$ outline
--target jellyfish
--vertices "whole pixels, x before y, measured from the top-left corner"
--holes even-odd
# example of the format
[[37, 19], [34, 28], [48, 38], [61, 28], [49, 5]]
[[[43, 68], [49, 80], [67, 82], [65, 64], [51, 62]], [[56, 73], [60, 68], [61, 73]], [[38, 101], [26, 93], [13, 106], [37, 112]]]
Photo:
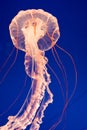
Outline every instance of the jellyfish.
[[[66, 92], [66, 96], [64, 108], [63, 107], [62, 113], [59, 119], [50, 129], [51, 130], [55, 129], [57, 126], [61, 121], [68, 105], [71, 99], [74, 94], [76, 89], [77, 79], [77, 74], [75, 62], [70, 54], [62, 48], [57, 45], [56, 44], [60, 36], [60, 32], [57, 18], [51, 14], [41, 9], [30, 9], [32, 10], [21, 11], [13, 18], [10, 24], [9, 29], [11, 38], [14, 46], [18, 49], [24, 52], [25, 52], [25, 56], [24, 61], [25, 71], [28, 77], [30, 77], [32, 82], [29, 90], [25, 100], [23, 104], [17, 114], [13, 116], [8, 116], [8, 121], [5, 125], [0, 127], [0, 130], [25, 130], [30, 124], [30, 130], [39, 130], [41, 125], [43, 121], [42, 120], [44, 116], [44, 113], [49, 104], [53, 102], [53, 95], [49, 87], [49, 85], [51, 82], [50, 74], [49, 74], [47, 69], [48, 59], [45, 55], [45, 51], [47, 51], [53, 48], [59, 60], [59, 64], [54, 55], [55, 60], [63, 74], [65, 78]], [[74, 66], [75, 74], [75, 85], [72, 93], [70, 97], [71, 98], [68, 98], [67, 81], [66, 77], [67, 78], [65, 69], [54, 47], [55, 45], [61, 50], [67, 54], [70, 58], [71, 59]], [[57, 79], [60, 85], [60, 82], [56, 74], [50, 66], [48, 65], [51, 70]], [[64, 95], [63, 92], [62, 90], [62, 94]]]
[[40, 126], [41, 122], [42, 124], [42, 119], [44, 116], [44, 112], [48, 105], [53, 102], [53, 95], [49, 88], [49, 85], [51, 81], [50, 76], [51, 75], [47, 72], [47, 68], [46, 65], [48, 61], [47, 57], [45, 55], [45, 51], [47, 51], [53, 47], [56, 43], [60, 36], [60, 33], [57, 19], [49, 13], [41, 9], [35, 10], [36, 9], [31, 9], [33, 10], [20, 11], [13, 19], [9, 27], [10, 33], [11, 38], [14, 46], [18, 49], [25, 52], [25, 61], [24, 59], [25, 71], [26, 73], [32, 80], [31, 86], [26, 98], [23, 104], [18, 113], [14, 116], [10, 116], [8, 117], [8, 121], [5, 126], [0, 127], [0, 130], [4, 130], [2, 129], [9, 130], [14, 130], [18, 129], [19, 130], [23, 130], [27, 128], [27, 126], [31, 125], [30, 130], [39, 130]]

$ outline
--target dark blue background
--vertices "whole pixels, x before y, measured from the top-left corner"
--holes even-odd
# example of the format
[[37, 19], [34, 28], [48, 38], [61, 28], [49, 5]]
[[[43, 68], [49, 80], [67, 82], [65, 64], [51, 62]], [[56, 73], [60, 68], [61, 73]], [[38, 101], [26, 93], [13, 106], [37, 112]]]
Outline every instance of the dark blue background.
[[[61, 36], [57, 44], [62, 47], [70, 53], [72, 54], [76, 63], [78, 75], [78, 82], [76, 92], [69, 105], [68, 106], [66, 119], [63, 119], [62, 123], [55, 129], [57, 130], [61, 130], [65, 127], [65, 130], [86, 130], [87, 128], [87, 74], [87, 52], [87, 4], [86, 0], [65, 0], [67, 1], [59, 0], [17, 0], [11, 1], [13, 0], [3, 1], [0, 1], [0, 69], [7, 58], [9, 54], [13, 48], [13, 46], [9, 33], [9, 25], [12, 19], [20, 10], [33, 9], [38, 9], [40, 8], [45, 10], [46, 11], [51, 13], [58, 18]], [[4, 68], [0, 73], [0, 78], [1, 82], [0, 87], [0, 113], [3, 113], [3, 115], [0, 115], [0, 125], [1, 125], [5, 124], [9, 115], [13, 115], [16, 114], [25, 98], [30, 85], [30, 79], [27, 80], [26, 86], [24, 86], [24, 81], [26, 76], [24, 68], [24, 52], [19, 51], [19, 53], [16, 61], [14, 65], [4, 80], [3, 82], [2, 79], [4, 75], [13, 61], [15, 56], [16, 50], [15, 50], [13, 54]], [[60, 116], [63, 104], [63, 102], [60, 89], [55, 77], [54, 76], [50, 70], [48, 68], [48, 71], [51, 75], [52, 82], [50, 85], [51, 91], [53, 92], [54, 96], [54, 103], [50, 105], [49, 106], [45, 112], [45, 118], [42, 120], [44, 121], [42, 125], [40, 130], [48, 130], [52, 125], [58, 118]], [[71, 62], [69, 58], [64, 53], [57, 49], [57, 51], [59, 54], [63, 63], [66, 68], [68, 77], [69, 85], [69, 95], [70, 95], [73, 89], [74, 76], [73, 67]], [[54, 70], [60, 79], [61, 76], [60, 72], [61, 73], [58, 69], [58, 67], [53, 59], [52, 53], [50, 49], [47, 53], [46, 51], [46, 56], [48, 57], [50, 66], [55, 69]], [[23, 93], [21, 95], [12, 107], [6, 112], [8, 108], [16, 98], [22, 89], [23, 89]], [[62, 77], [61, 80], [62, 82]]]

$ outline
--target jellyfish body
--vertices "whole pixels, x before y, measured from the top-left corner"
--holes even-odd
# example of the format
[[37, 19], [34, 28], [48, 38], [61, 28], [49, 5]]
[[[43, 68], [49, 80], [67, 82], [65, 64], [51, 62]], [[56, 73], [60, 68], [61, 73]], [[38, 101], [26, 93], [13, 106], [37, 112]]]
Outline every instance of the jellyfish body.
[[8, 130], [12, 130], [17, 129], [19, 130], [24, 129], [22, 130], [26, 129], [27, 126], [31, 124], [30, 130], [39, 130], [40, 126], [41, 122], [42, 124], [42, 119], [44, 116], [44, 112], [49, 103], [52, 103], [53, 101], [53, 95], [50, 90], [49, 88], [49, 84], [51, 81], [50, 76], [47, 71], [46, 65], [48, 61], [48, 60], [45, 56], [45, 51], [46, 51], [52, 48], [56, 43], [60, 36], [58, 22], [56, 18], [50, 14], [40, 9], [36, 10], [32, 9], [33, 10], [21, 11], [19, 12], [12, 21], [9, 27], [10, 33], [11, 38], [13, 42], [13, 44], [16, 48], [25, 52], [25, 60], [24, 62], [26, 74], [31, 78], [32, 78], [32, 83], [28, 94], [21, 108], [18, 113], [14, 116], [10, 116], [8, 117], [8, 121], [5, 126], [0, 127], [1, 130], [4, 128]]

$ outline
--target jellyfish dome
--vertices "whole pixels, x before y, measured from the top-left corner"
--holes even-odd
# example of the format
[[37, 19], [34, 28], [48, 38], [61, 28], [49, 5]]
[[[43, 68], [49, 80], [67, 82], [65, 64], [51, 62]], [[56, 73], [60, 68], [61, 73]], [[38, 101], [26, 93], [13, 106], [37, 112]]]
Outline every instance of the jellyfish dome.
[[9, 27], [10, 31], [10, 33], [14, 46], [19, 49], [25, 51], [27, 51], [27, 46], [29, 50], [30, 46], [31, 44], [31, 47], [34, 46], [43, 51], [44, 51], [48, 50], [54, 46], [59, 38], [60, 35], [58, 23], [57, 18], [48, 13], [40, 9], [36, 10], [32, 9], [33, 10], [21, 11], [14, 17], [14, 18], [11, 23]]

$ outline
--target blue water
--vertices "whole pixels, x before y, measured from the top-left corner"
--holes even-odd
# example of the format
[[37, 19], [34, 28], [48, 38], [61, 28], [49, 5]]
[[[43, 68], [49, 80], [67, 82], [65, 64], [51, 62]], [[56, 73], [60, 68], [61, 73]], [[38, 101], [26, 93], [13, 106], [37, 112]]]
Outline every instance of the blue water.
[[[0, 2], [0, 69], [3, 64], [12, 50], [13, 49], [13, 45], [9, 34], [9, 25], [12, 19], [20, 10], [35, 9], [43, 9], [57, 17], [59, 23], [60, 31], [60, 38], [57, 44], [62, 47], [70, 53], [73, 57], [77, 66], [78, 78], [77, 88], [75, 94], [72, 99], [67, 108], [66, 116], [64, 117], [62, 121], [56, 129], [57, 130], [70, 130], [86, 130], [87, 128], [87, 75], [86, 77], [87, 71], [87, 17], [87, 6], [86, 8], [87, 3], [86, 0], [80, 1], [82, 0], [69, 0], [65, 1], [59, 0], [58, 1], [50, 0], [44, 1], [46, 0], [24, 0], [4, 1], [4, 0]], [[9, 67], [13, 62], [15, 57], [16, 51], [17, 50], [15, 50], [4, 68], [0, 73], [0, 82], [1, 80], [0, 89], [0, 113], [6, 112], [4, 114], [0, 116], [0, 125], [4, 125], [7, 121], [7, 117], [10, 115], [15, 115], [21, 106], [25, 98], [29, 88], [31, 81], [30, 79], [27, 79], [26, 85], [24, 87], [24, 83], [26, 76], [24, 65], [24, 52], [20, 51], [19, 50], [18, 56], [14, 65], [7, 75], [3, 81], [2, 79], [4, 75], [7, 71]], [[49, 72], [51, 76], [52, 82], [50, 85], [50, 89], [54, 95], [54, 103], [49, 105], [45, 112], [45, 116], [43, 120], [43, 124], [41, 126], [40, 130], [49, 130], [49, 129], [57, 120], [60, 117], [63, 106], [63, 100], [61, 95], [61, 91], [58, 83], [55, 77], [50, 69], [48, 67], [48, 72]], [[68, 75], [69, 89], [69, 97], [72, 92], [74, 83], [75, 76], [74, 78], [74, 72], [72, 63], [68, 56], [55, 47], [66, 69], [67, 75]], [[49, 63], [48, 61], [49, 64], [54, 70], [62, 82], [63, 80], [61, 74], [61, 72], [56, 64], [52, 54], [51, 50], [50, 50], [46, 52], [46, 56], [48, 57]], [[8, 111], [6, 111], [8, 108], [16, 98], [19, 93], [20, 93], [23, 88], [23, 91], [21, 95], [18, 99]], [[64, 91], [65, 93], [65, 88], [63, 82], [62, 85], [63, 84]]]

